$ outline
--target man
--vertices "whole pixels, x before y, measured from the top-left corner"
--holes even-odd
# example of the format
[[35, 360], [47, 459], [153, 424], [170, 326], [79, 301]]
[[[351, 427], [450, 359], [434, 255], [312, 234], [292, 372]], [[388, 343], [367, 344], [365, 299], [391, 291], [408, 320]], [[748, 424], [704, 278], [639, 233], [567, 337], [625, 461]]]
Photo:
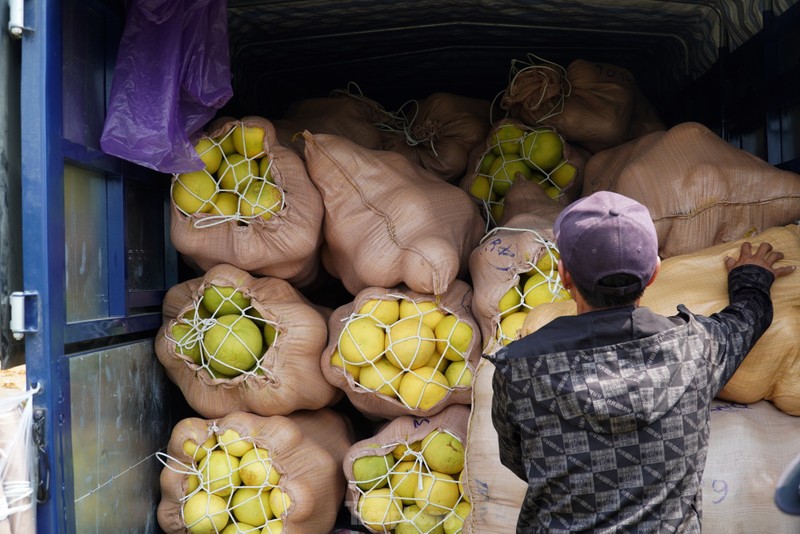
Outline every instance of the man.
[[793, 266], [774, 267], [784, 256], [763, 242], [754, 253], [749, 243], [742, 244], [739, 259], [727, 258], [730, 305], [710, 317], [695, 315], [681, 305], [676, 316], [664, 317], [638, 305], [646, 287], [654, 281], [660, 269], [657, 236], [648, 209], [633, 200], [611, 192], [599, 192], [570, 204], [558, 217], [553, 228], [561, 258], [558, 265], [561, 281], [576, 302], [578, 315], [558, 318], [531, 334], [500, 349], [494, 356], [487, 356], [494, 364], [492, 420], [498, 433], [501, 462], [529, 485], [517, 524], [517, 533], [561, 533], [581, 531], [624, 533], [701, 532], [701, 484], [708, 444], [709, 405], [772, 321], [771, 285], [775, 278], [795, 271]]

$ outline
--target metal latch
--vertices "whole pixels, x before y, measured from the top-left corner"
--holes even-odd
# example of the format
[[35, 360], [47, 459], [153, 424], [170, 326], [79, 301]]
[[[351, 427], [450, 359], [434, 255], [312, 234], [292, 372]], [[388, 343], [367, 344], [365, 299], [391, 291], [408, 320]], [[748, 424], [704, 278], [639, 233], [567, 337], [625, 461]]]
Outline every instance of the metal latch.
[[39, 297], [38, 292], [32, 291], [24, 292], [13, 292], [10, 296], [11, 315], [10, 320], [10, 328], [15, 339], [19, 340], [23, 338], [26, 332], [38, 332], [39, 318]]
[[46, 502], [49, 497], [50, 485], [50, 471], [49, 462], [45, 445], [46, 441], [45, 430], [46, 413], [44, 409], [39, 408], [34, 410], [33, 415], [33, 439], [38, 458], [37, 467], [37, 478], [38, 482], [37, 493], [37, 502], [40, 504]]

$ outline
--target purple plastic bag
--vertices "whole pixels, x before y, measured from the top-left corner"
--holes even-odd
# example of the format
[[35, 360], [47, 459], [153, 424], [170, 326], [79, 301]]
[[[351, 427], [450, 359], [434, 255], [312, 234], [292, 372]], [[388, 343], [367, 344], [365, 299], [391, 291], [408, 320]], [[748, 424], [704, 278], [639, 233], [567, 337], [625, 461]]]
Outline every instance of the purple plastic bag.
[[100, 142], [106, 153], [164, 173], [180, 173], [200, 170], [205, 167], [193, 147], [191, 136], [200, 130], [232, 96], [226, 7], [226, 0], [135, 0], [129, 8], [113, 77], [109, 105]]

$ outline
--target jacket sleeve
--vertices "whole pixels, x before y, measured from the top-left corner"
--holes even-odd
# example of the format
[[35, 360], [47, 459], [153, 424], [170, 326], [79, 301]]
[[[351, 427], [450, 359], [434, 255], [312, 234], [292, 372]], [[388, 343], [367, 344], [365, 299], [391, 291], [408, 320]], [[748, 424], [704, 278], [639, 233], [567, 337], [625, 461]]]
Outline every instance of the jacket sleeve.
[[753, 265], [743, 265], [731, 271], [728, 278], [730, 304], [721, 311], [707, 318], [697, 317], [698, 321], [705, 325], [712, 333], [713, 343], [717, 344], [716, 358], [713, 362], [712, 390], [715, 397], [718, 394], [759, 339], [771, 324], [773, 316], [773, 308], [770, 293], [771, 286], [774, 281], [774, 275], [766, 269]]
[[501, 463], [508, 468], [517, 476], [524, 481], [528, 481], [522, 460], [521, 451], [521, 439], [518, 427], [508, 410], [510, 404], [504, 378], [499, 370], [495, 369], [492, 385], [493, 389], [492, 412], [492, 422], [498, 435], [499, 453]]

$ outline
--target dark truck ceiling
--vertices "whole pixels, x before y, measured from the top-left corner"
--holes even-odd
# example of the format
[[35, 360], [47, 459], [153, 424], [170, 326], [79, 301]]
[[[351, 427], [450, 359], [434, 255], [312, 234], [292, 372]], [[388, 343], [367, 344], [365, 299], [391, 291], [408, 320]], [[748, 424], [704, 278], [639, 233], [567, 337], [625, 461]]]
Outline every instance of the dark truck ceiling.
[[665, 109], [684, 87], [707, 72], [725, 50], [732, 52], [761, 30], [765, 23], [793, 6], [799, 0], [721, 0], [717, 1], [633, 0], [578, 1], [570, 0], [506, 1], [479, 0], [397, 1], [363, 0], [228, 0], [228, 12], [234, 91], [235, 96], [230, 107], [233, 114], [257, 114], [278, 119], [286, 105], [295, 100], [326, 95], [355, 83], [363, 94], [393, 111], [407, 101], [442, 91], [492, 100], [508, 83], [512, 60], [527, 61], [530, 54], [565, 66], [575, 58], [610, 63], [628, 68], [657, 109]]

